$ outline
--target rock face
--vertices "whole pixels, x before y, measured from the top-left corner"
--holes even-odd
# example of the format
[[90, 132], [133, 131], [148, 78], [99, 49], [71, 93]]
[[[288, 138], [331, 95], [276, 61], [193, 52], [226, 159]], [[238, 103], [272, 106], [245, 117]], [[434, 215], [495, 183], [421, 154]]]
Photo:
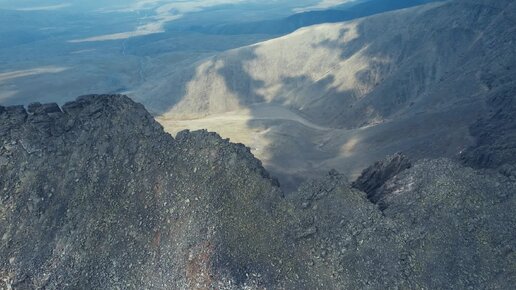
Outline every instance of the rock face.
[[0, 107], [0, 289], [310, 289], [451, 288], [510, 289], [516, 282], [515, 251], [516, 200], [516, 184], [507, 177], [492, 171], [478, 171], [445, 159], [420, 161], [408, 168], [406, 160], [399, 155], [375, 166], [354, 187], [374, 192], [384, 206], [383, 212], [370, 200], [371, 196], [354, 188], [338, 172], [332, 172], [324, 178], [305, 182], [298, 191], [286, 196], [245, 146], [231, 143], [205, 131], [179, 133], [175, 139], [164, 132], [142, 106], [123, 96], [95, 96], [84, 96], [64, 106], [33, 104], [26, 110], [22, 107]]
[[374, 165], [364, 170], [361, 175], [352, 185], [356, 188], [366, 193], [369, 200], [376, 204], [382, 197], [381, 194], [385, 192], [381, 188], [387, 181], [402, 171], [411, 167], [411, 164], [407, 157], [400, 153], [396, 153], [385, 160], [376, 162]]

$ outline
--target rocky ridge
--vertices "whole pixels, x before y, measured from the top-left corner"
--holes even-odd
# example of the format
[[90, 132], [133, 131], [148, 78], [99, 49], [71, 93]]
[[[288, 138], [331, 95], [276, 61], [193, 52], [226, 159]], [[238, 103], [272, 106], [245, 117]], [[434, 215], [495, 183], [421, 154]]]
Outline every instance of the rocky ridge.
[[334, 289], [457, 288], [508, 289], [516, 283], [515, 234], [516, 183], [508, 177], [495, 171], [471, 169], [448, 159], [426, 160], [409, 163], [400, 155], [374, 165], [352, 186], [343, 175], [333, 170], [324, 178], [306, 181], [297, 192], [286, 195], [245, 146], [222, 139], [215, 133], [182, 131], [173, 139], [142, 106], [121, 95], [94, 95], [81, 97], [61, 107], [51, 104], [33, 104], [28, 107], [0, 107], [0, 289], [72, 289], [83, 288], [106, 289]]
[[366, 193], [369, 200], [376, 204], [381, 199], [381, 195], [385, 192], [382, 187], [387, 181], [403, 171], [411, 167], [411, 161], [401, 153], [396, 153], [395, 155], [389, 156], [384, 160], [376, 162], [374, 165], [364, 170], [357, 180], [352, 183], [352, 186]]

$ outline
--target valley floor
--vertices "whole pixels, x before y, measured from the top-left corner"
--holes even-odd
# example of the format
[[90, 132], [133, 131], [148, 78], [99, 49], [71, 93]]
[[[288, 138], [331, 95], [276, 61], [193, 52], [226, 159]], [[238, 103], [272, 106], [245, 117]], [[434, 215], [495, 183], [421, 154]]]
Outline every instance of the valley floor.
[[[316, 177], [324, 174], [332, 169], [336, 169], [347, 176], [351, 180], [356, 178], [364, 168], [388, 155], [401, 151], [416, 159], [444, 156], [452, 158], [456, 157], [473, 142], [470, 136], [468, 127], [476, 117], [475, 111], [483, 111], [482, 105], [474, 103], [455, 108], [451, 111], [421, 112], [407, 118], [398, 119], [375, 125], [354, 129], [330, 128], [316, 124], [304, 118], [297, 112], [276, 104], [260, 103], [244, 109], [193, 119], [175, 119], [165, 116], [160, 116], [155, 119], [173, 136], [183, 130], [199, 130], [204, 129], [215, 132], [235, 143], [242, 143], [249, 147], [254, 155], [264, 163], [265, 167], [281, 180], [282, 186], [289, 190], [294, 190], [300, 182], [308, 177]], [[457, 118], [457, 112], [465, 117]]]

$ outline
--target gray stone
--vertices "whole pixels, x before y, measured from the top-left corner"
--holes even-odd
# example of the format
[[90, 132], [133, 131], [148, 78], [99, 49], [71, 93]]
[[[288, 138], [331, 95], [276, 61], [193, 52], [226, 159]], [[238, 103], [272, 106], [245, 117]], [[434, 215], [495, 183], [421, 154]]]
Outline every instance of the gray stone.
[[365, 169], [357, 180], [352, 185], [356, 188], [367, 193], [367, 196], [372, 202], [377, 203], [382, 197], [383, 192], [381, 189], [385, 182], [392, 178], [401, 172], [411, 167], [411, 163], [409, 159], [401, 153], [397, 153], [381, 161], [377, 162], [372, 166]]
[[[296, 192], [285, 195], [271, 176], [245, 146], [231, 143], [208, 131], [180, 132], [175, 139], [164, 131], [142, 106], [121, 95], [90, 95], [67, 104], [56, 117], [42, 110], [46, 128], [67, 128], [58, 135], [44, 131], [22, 107], [7, 108], [0, 118], [3, 144], [11, 144], [8, 150], [0, 149], [0, 158], [9, 159], [0, 170], [0, 288], [29, 289], [214, 289], [440, 289], [449, 288], [510, 289], [515, 283], [514, 254], [516, 215], [516, 184], [508, 177], [490, 170], [476, 170], [445, 159], [419, 161], [409, 168], [401, 155], [377, 164], [362, 184], [375, 191], [378, 202], [385, 205], [382, 211], [368, 198], [368, 194], [353, 188], [342, 175], [332, 172], [320, 179], [306, 180]], [[35, 105], [29, 111], [39, 111], [40, 106]], [[26, 148], [36, 148], [30, 155]]]

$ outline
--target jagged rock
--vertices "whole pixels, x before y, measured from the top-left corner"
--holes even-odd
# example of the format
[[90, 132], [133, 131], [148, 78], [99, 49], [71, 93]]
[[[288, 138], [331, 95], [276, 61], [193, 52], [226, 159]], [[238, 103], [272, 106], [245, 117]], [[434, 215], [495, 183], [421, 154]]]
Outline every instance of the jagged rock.
[[[245, 146], [231, 143], [215, 134], [206, 132], [183, 132], [174, 141], [142, 106], [123, 96], [92, 96], [81, 97], [63, 106], [63, 113], [54, 119], [48, 116], [50, 105], [31, 105], [28, 116], [22, 120], [16, 116], [28, 113], [20, 106], [11, 117], [0, 119], [0, 128], [10, 128], [1, 143], [11, 144], [9, 163], [0, 167], [0, 238], [0, 278], [9, 280], [8, 284], [16, 287], [61, 289], [66, 288], [150, 288], [175, 289], [196, 288], [199, 279], [214, 287], [251, 283], [247, 274], [260, 272], [262, 284], [278, 280], [279, 276], [292, 277], [287, 268], [281, 271], [268, 265], [287, 258], [292, 251], [283, 242], [284, 232], [279, 229], [282, 221], [278, 216], [281, 194], [274, 181]], [[60, 135], [49, 135], [41, 131], [41, 121], [32, 119], [40, 114], [45, 117], [45, 128], [67, 127]]]
[[[403, 171], [404, 158], [398, 157], [378, 166], [383, 173], [370, 184], [382, 184], [381, 202], [388, 206], [382, 211], [368, 199], [366, 194], [349, 185], [345, 177], [333, 171], [324, 178], [305, 182], [297, 192], [285, 196], [275, 181], [244, 145], [231, 143], [208, 131], [180, 132], [175, 139], [165, 132], [142, 106], [121, 95], [103, 96], [83, 96], [63, 106], [61, 114], [53, 105], [32, 105], [28, 112], [22, 107], [0, 109], [0, 160], [9, 160], [0, 166], [0, 289], [253, 289], [431, 289], [454, 288], [509, 289], [516, 283], [514, 270], [515, 182], [500, 174], [463, 167], [449, 160], [422, 161]], [[45, 117], [45, 128], [62, 128], [61, 134], [46, 134], [32, 118], [40, 113]]]
[[370, 167], [366, 168], [358, 178], [352, 185], [356, 188], [366, 193], [369, 200], [376, 204], [382, 197], [383, 193], [381, 189], [384, 183], [401, 172], [411, 167], [411, 162], [406, 156], [401, 153], [397, 153], [381, 161], [379, 161]]

